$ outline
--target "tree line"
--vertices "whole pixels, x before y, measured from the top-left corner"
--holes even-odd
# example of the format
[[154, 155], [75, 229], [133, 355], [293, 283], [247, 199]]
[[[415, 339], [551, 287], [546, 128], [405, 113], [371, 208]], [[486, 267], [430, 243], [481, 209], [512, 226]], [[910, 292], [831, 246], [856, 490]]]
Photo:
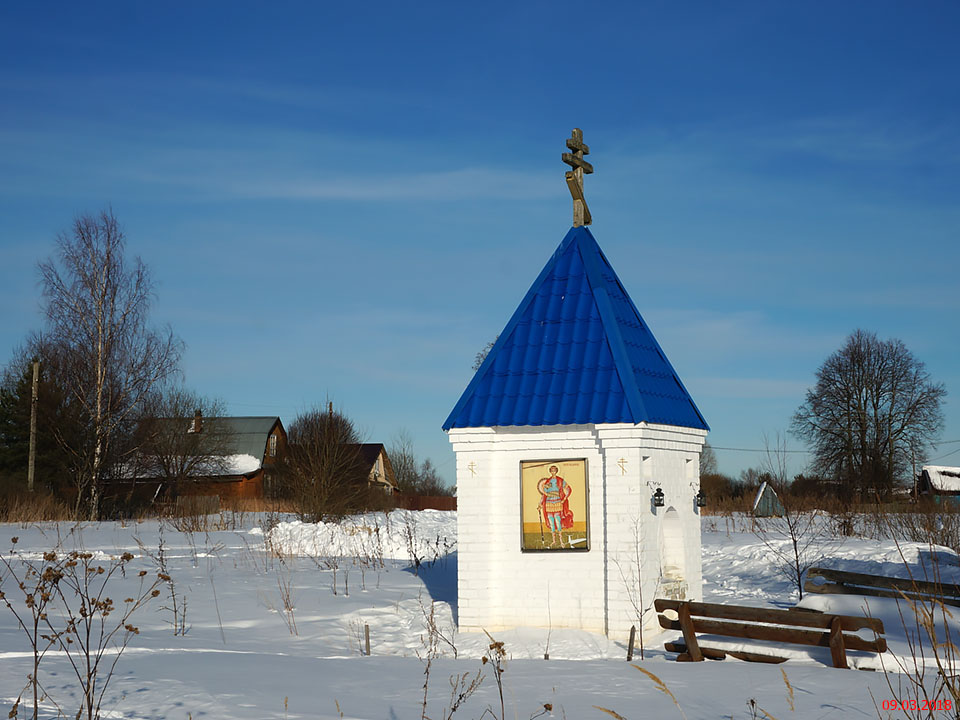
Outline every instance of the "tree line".
[[[68, 231], [57, 235], [54, 256], [38, 263], [45, 327], [27, 336], [0, 376], [0, 488], [6, 496], [27, 486], [32, 414], [36, 423], [34, 462], [37, 489], [70, 500], [76, 518], [97, 519], [104, 514], [105, 493], [114, 481], [148, 475], [165, 478], [167, 491], [191, 477], [223, 475], [228, 444], [222, 422], [223, 404], [185, 388], [180, 363], [185, 345], [169, 327], [155, 327], [149, 319], [156, 284], [142, 259], [128, 256], [124, 232], [111, 209], [77, 217]], [[357, 447], [361, 439], [352, 421], [330, 408], [303, 411], [289, 427], [287, 451], [279, 463], [274, 492], [300, 501], [306, 515], [316, 518], [359, 508], [365, 503], [366, 469], [361, 472]], [[428, 461], [411, 463], [412, 445], [407, 437], [399, 448], [401, 489], [431, 485], [446, 490]], [[185, 430], [198, 412], [204, 419], [203, 432], [190, 433]], [[34, 394], [34, 367], [39, 370]]]
[[[770, 472], [770, 468], [748, 469], [736, 481], [718, 472], [715, 456], [708, 446], [701, 462], [701, 481], [704, 491], [720, 498], [735, 498], [766, 480], [779, 490], [801, 497], [881, 501], [890, 499], [898, 487], [912, 487], [919, 468], [926, 462], [944, 426], [943, 404], [947, 388], [932, 379], [924, 364], [899, 339], [881, 339], [874, 333], [859, 329], [850, 334], [842, 347], [830, 355], [816, 371], [816, 380], [791, 418], [790, 432], [809, 446], [813, 458], [807, 468], [788, 482], [784, 472]], [[783, 456], [783, 447], [768, 449], [767, 456]]]

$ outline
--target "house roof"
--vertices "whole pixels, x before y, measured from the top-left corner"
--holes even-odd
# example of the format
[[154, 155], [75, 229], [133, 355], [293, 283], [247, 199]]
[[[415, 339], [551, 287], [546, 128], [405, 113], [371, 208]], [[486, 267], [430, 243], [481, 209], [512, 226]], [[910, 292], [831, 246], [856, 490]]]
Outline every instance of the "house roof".
[[760, 486], [756, 495], [752, 508], [754, 515], [761, 517], [783, 516], [784, 512], [784, 507], [779, 497], [774, 489], [765, 480]]
[[383, 451], [384, 447], [381, 443], [359, 443], [358, 445], [361, 458], [366, 466], [372, 467], [380, 453]]
[[934, 466], [922, 466], [922, 472], [925, 473], [932, 487], [936, 490], [942, 492], [960, 492], [960, 467]]
[[360, 443], [358, 445], [361, 459], [365, 467], [372, 471], [373, 467], [381, 453], [384, 455], [384, 475], [380, 481], [393, 487], [397, 487], [397, 482], [395, 478], [393, 469], [383, 444], [381, 443]]
[[[218, 440], [215, 447], [202, 450], [209, 458], [191, 465], [190, 473], [192, 477], [214, 478], [253, 474], [263, 467], [267, 449], [268, 437], [276, 426], [282, 427], [279, 416], [226, 417], [204, 418], [203, 423], [217, 423], [217, 435], [222, 434], [222, 442]], [[124, 474], [141, 479], [161, 477], [164, 473], [161, 464], [147, 454], [139, 457], [137, 462], [125, 467]], [[155, 421], [161, 423], [168, 431], [179, 427], [184, 432], [192, 434], [194, 419], [174, 418], [160, 418]]]
[[239, 417], [221, 417], [216, 420], [222, 424], [229, 455], [247, 455], [256, 458], [259, 462], [265, 455], [268, 436], [280, 419], [275, 416], [243, 416]]
[[444, 424], [445, 431], [451, 428], [648, 422], [709, 430], [708, 426], [588, 228], [576, 226], [570, 230], [534, 282]]

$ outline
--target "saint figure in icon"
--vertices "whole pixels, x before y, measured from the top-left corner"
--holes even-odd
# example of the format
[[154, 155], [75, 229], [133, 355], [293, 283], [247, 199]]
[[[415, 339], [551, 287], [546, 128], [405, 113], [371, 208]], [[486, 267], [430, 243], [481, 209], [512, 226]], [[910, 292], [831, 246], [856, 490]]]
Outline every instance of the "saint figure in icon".
[[563, 478], [558, 476], [559, 468], [552, 464], [549, 468], [550, 475], [539, 480], [537, 489], [541, 496], [539, 509], [541, 518], [541, 526], [545, 522], [551, 534], [551, 541], [550, 548], [559, 548], [563, 546], [563, 540], [562, 531], [573, 527], [573, 514], [569, 507], [568, 499], [573, 489]]

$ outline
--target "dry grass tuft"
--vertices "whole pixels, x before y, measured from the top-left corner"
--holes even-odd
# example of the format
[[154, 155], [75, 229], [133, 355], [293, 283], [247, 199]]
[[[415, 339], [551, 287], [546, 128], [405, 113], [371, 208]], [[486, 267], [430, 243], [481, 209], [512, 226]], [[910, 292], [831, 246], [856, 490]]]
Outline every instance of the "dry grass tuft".
[[9, 494], [0, 498], [0, 522], [9, 523], [27, 523], [51, 521], [68, 521], [74, 519], [72, 508], [52, 495], [44, 492], [23, 492]]
[[603, 712], [611, 716], [617, 720], [627, 720], [623, 716], [616, 712], [610, 709], [599, 706], [593, 705], [594, 708]]
[[795, 712], [795, 694], [794, 689], [788, 679], [786, 672], [781, 668], [783, 680], [787, 689], [787, 698], [789, 707], [791, 712]]
[[632, 666], [650, 678], [654, 683], [657, 689], [664, 693], [666, 695], [672, 700], [681, 716], [686, 720], [686, 716], [679, 704], [678, 700], [665, 684], [662, 679], [653, 673], [636, 664], [632, 664]]

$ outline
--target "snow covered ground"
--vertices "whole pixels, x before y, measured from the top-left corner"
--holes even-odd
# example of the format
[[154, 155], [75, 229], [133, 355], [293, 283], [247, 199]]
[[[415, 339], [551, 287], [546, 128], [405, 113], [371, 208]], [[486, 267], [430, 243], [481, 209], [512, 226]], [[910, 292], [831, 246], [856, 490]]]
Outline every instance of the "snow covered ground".
[[[132, 618], [139, 631], [119, 660], [102, 704], [104, 718], [361, 718], [389, 720], [421, 717], [431, 610], [436, 631], [436, 657], [430, 665], [426, 715], [439, 720], [450, 703], [450, 676], [481, 673], [485, 681], [454, 717], [501, 717], [501, 700], [491, 663], [482, 663], [492, 641], [484, 633], [456, 633], [456, 513], [397, 511], [363, 516], [341, 525], [306, 525], [291, 521], [264, 528], [265, 516], [245, 515], [236, 529], [182, 533], [161, 522], [0, 526], [0, 551], [18, 567], [10, 548], [14, 535], [18, 554], [38, 562], [49, 549], [89, 551], [105, 566], [126, 551], [134, 555], [124, 577], [112, 577], [109, 588], [116, 601], [135, 592], [140, 569], [153, 578], [161, 558], [173, 583], [161, 583], [159, 596]], [[625, 640], [572, 630], [520, 628], [494, 637], [504, 644], [503, 718], [606, 718], [605, 707], [630, 720], [653, 717], [732, 718], [766, 717], [747, 706], [750, 699], [774, 718], [878, 717], [875, 706], [892, 697], [885, 673], [835, 670], [820, 649], [793, 649], [786, 665], [750, 664], [733, 660], [678, 664], [661, 647], [668, 634], [647, 641], [643, 662], [625, 663]], [[704, 600], [777, 607], [795, 604], [795, 592], [770, 560], [770, 550], [739, 520], [704, 517]], [[0, 700], [9, 710], [24, 687], [32, 665], [29, 644], [11, 612], [0, 605]], [[895, 543], [853, 538], [817, 562], [835, 568], [902, 575], [906, 571]], [[54, 649], [42, 660], [40, 678], [50, 697], [72, 718], [80, 705], [78, 683], [65, 654]], [[869, 612], [883, 619], [892, 652], [910, 654], [895, 601], [870, 599]], [[862, 613], [864, 599], [850, 596], [809, 596], [803, 605], [852, 614]], [[920, 572], [932, 560], [930, 548], [912, 545], [904, 548], [913, 572]], [[954, 554], [944, 550], [938, 555], [945, 581], [960, 582], [960, 567]], [[881, 668], [878, 658], [851, 652], [851, 662], [862, 669]], [[12, 599], [19, 592], [5, 570], [1, 589]], [[58, 717], [54, 703], [45, 702], [39, 717]], [[32, 717], [32, 704], [25, 695], [18, 717]], [[371, 655], [364, 654], [364, 626], [369, 627]]]

